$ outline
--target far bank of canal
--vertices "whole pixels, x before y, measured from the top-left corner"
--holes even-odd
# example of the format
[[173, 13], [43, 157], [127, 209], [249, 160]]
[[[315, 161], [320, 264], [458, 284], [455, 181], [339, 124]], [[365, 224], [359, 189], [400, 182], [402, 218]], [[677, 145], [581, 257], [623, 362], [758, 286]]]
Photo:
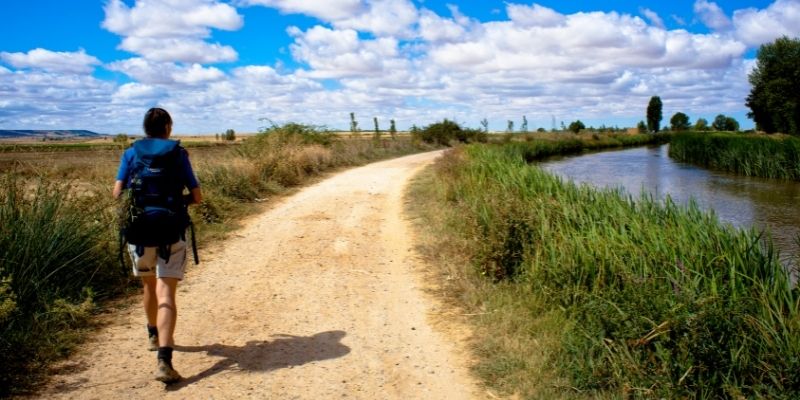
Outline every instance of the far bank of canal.
[[707, 170], [688, 164], [677, 162], [668, 157], [668, 145], [663, 145], [548, 159], [538, 164], [543, 168], [565, 178], [599, 187], [622, 187], [636, 197], [643, 189], [661, 199], [669, 195], [675, 202], [686, 204], [693, 197], [703, 209], [713, 209], [720, 219], [735, 226], [746, 228], [752, 226], [770, 231], [775, 244], [781, 252], [781, 259], [792, 264], [800, 254], [800, 246], [797, 242], [800, 234], [800, 182], [772, 180], [738, 176], [727, 173]]

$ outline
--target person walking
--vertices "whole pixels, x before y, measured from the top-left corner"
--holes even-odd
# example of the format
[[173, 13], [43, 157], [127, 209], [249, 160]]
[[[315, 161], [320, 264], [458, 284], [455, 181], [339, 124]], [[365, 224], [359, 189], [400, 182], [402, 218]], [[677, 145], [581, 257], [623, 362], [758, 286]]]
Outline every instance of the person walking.
[[172, 365], [175, 326], [177, 319], [176, 290], [178, 282], [183, 279], [187, 258], [187, 249], [185, 232], [190, 223], [187, 209], [190, 204], [199, 204], [202, 200], [202, 193], [190, 163], [188, 152], [176, 141], [168, 139], [172, 132], [172, 119], [168, 112], [161, 108], [151, 108], [145, 114], [143, 124], [146, 138], [137, 141], [123, 153], [112, 194], [118, 200], [126, 189], [131, 201], [129, 214], [123, 232], [128, 243], [128, 251], [133, 263], [133, 274], [141, 279], [143, 286], [143, 304], [147, 319], [148, 345], [150, 350], [157, 350], [157, 366], [155, 379], [165, 383], [177, 382], [182, 378]]

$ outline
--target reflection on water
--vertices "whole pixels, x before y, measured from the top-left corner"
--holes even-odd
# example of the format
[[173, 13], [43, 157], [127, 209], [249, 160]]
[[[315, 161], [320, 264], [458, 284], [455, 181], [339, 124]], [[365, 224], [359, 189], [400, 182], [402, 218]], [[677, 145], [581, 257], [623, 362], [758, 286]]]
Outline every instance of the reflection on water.
[[668, 144], [657, 147], [638, 148], [627, 150], [606, 152], [547, 160], [539, 165], [547, 170], [577, 182], [602, 187], [622, 187], [631, 194], [638, 195], [643, 189], [662, 199], [668, 194], [677, 202], [686, 204], [693, 197], [702, 208], [714, 210], [720, 219], [741, 228], [753, 226], [770, 231], [774, 242], [780, 250], [785, 261], [800, 254], [796, 239], [800, 232], [800, 213], [796, 208], [800, 203], [800, 182], [771, 180], [745, 177], [707, 170], [673, 160], [668, 157]]

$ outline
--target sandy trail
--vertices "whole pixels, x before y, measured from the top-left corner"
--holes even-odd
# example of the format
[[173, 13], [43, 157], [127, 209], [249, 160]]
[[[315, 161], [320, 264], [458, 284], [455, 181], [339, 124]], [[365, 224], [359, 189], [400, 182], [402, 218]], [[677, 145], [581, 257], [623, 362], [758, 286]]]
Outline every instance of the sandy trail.
[[185, 379], [180, 383], [167, 386], [153, 380], [156, 353], [147, 351], [143, 312], [138, 305], [120, 313], [72, 358], [42, 393], [43, 397], [92, 399], [161, 397], [172, 398], [240, 398], [311, 399], [350, 398], [377, 399], [458, 399], [475, 397], [477, 387], [467, 373], [467, 354], [453, 335], [433, 328], [429, 316], [438, 304], [423, 292], [422, 263], [414, 257], [408, 222], [402, 218], [403, 191], [412, 176], [441, 153], [430, 152], [377, 163], [339, 173], [278, 203], [267, 212], [249, 219], [237, 234], [211, 251], [203, 251], [204, 263], [198, 268], [190, 265], [187, 279], [179, 286], [178, 303], [179, 315], [174, 363]]

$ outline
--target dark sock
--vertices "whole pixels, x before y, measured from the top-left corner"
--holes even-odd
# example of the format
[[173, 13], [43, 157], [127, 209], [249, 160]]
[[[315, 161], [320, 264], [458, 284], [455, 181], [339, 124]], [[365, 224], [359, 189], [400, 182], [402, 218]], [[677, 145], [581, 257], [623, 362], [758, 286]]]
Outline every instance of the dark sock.
[[152, 326], [148, 324], [147, 326], [148, 336], [150, 337], [154, 336], [158, 336], [158, 331], [156, 326]]
[[172, 367], [172, 358], [173, 348], [171, 347], [159, 347], [158, 350], [157, 360], [162, 360], [166, 362], [166, 364]]

